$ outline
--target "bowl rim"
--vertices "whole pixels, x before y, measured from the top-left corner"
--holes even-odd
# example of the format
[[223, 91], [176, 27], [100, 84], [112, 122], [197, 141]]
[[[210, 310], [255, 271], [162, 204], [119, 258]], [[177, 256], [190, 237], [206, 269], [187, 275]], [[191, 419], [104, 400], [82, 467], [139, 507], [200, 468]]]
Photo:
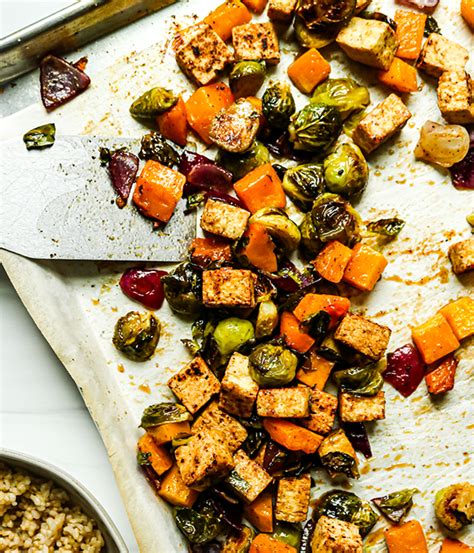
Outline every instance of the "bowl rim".
[[[72, 488], [76, 494], [83, 498], [90, 508], [94, 515], [101, 523], [120, 552], [128, 553], [128, 549], [117, 527], [108, 513], [95, 496], [78, 480], [73, 476], [61, 468], [47, 461], [23, 452], [0, 447], [0, 461], [15, 466], [23, 465], [27, 471], [30, 470], [33, 474], [37, 474], [34, 469], [39, 468], [45, 471], [51, 475], [51, 479], [68, 491], [68, 488]], [[38, 474], [38, 477], [45, 477]]]

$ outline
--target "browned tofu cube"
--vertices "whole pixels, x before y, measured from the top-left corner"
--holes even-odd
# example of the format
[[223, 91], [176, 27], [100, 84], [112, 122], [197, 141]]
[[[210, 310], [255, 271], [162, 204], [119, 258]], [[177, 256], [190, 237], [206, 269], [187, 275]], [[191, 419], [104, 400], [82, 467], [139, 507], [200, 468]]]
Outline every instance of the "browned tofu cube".
[[467, 72], [461, 69], [445, 71], [439, 79], [437, 92], [439, 108], [443, 116], [449, 123], [458, 124], [468, 124], [474, 122], [474, 92], [473, 81]]
[[219, 74], [227, 65], [233, 61], [233, 55], [224, 42], [214, 30], [210, 26], [205, 23], [198, 23], [179, 32], [174, 41], [174, 47], [176, 55], [176, 61], [184, 73], [191, 79], [201, 86], [208, 84], [217, 78]]
[[417, 63], [418, 68], [435, 77], [440, 77], [444, 71], [459, 69], [464, 69], [469, 58], [469, 54], [466, 48], [452, 41], [437, 33], [431, 33], [424, 44]]
[[301, 418], [308, 417], [309, 413], [309, 403], [311, 388], [304, 386], [296, 386], [298, 387], [284, 388], [260, 389], [257, 396], [257, 414], [262, 417], [285, 418]]
[[312, 553], [363, 553], [363, 545], [361, 536], [358, 527], [354, 524], [322, 515], [318, 521], [312, 539]]
[[254, 286], [255, 276], [250, 270], [223, 268], [216, 270], [203, 271], [203, 286], [202, 290], [203, 304], [208, 307], [254, 307], [256, 302]]
[[278, 489], [275, 510], [275, 519], [292, 523], [301, 522], [306, 520], [310, 501], [311, 479], [310, 474], [305, 474], [298, 477], [291, 477], [281, 478], [278, 483]]
[[375, 396], [356, 396], [352, 394], [343, 392], [339, 394], [339, 413], [340, 419], [344, 422], [364, 422], [385, 419], [385, 395], [383, 391], [379, 391]]
[[302, 419], [301, 424], [310, 430], [318, 434], [325, 435], [329, 433], [333, 426], [336, 414], [338, 402], [337, 396], [321, 391], [317, 389], [313, 389], [311, 393], [310, 402], [310, 415], [308, 419]]
[[234, 27], [232, 31], [232, 40], [235, 52], [236, 59], [241, 60], [257, 60], [265, 61], [270, 64], [277, 64], [280, 60], [280, 54], [278, 38], [272, 23], [250, 23], [243, 25]]
[[297, 4], [297, 0], [269, 0], [268, 4], [267, 13], [269, 19], [273, 21], [278, 21], [284, 23], [290, 24]]
[[466, 272], [474, 270], [474, 236], [468, 239], [451, 245], [448, 251], [449, 258], [451, 262], [454, 274], [462, 274]]
[[245, 231], [250, 214], [247, 210], [217, 200], [209, 199], [205, 204], [201, 218], [200, 225], [203, 230], [219, 236], [233, 240], [239, 239]]
[[193, 424], [192, 429], [192, 433], [214, 432], [217, 441], [223, 441], [232, 452], [236, 451], [247, 438], [247, 432], [244, 426], [240, 424], [237, 420], [220, 409], [217, 402], [213, 401], [201, 414]]
[[391, 94], [379, 104], [367, 115], [360, 121], [353, 133], [353, 141], [366, 153], [370, 153], [376, 149], [404, 127], [407, 122], [411, 117], [411, 114], [400, 98], [395, 94]]
[[232, 453], [225, 443], [215, 439], [215, 435], [210, 432], [206, 431], [195, 435], [186, 444], [181, 446], [176, 449], [175, 454], [178, 468], [185, 485], [197, 490], [202, 490], [209, 486], [216, 479], [224, 477], [229, 473], [234, 466], [234, 459]]
[[272, 477], [256, 462], [248, 457], [244, 450], [238, 450], [234, 456], [235, 467], [227, 477], [226, 482], [246, 503], [250, 503], [256, 499], [272, 481]]
[[168, 381], [168, 385], [184, 406], [193, 414], [195, 413], [209, 401], [213, 395], [218, 394], [220, 390], [220, 383], [213, 373], [202, 358], [196, 357]]
[[228, 364], [223, 378], [221, 382], [221, 391], [219, 405], [225, 412], [244, 418], [248, 418], [251, 416], [254, 404], [258, 394], [259, 386], [251, 377], [249, 371], [249, 361], [248, 357], [236, 352], [232, 356]]
[[335, 339], [368, 357], [372, 360], [377, 361], [383, 356], [387, 348], [391, 335], [391, 331], [388, 327], [377, 324], [372, 321], [361, 316], [349, 313], [344, 318], [338, 327], [334, 335]]

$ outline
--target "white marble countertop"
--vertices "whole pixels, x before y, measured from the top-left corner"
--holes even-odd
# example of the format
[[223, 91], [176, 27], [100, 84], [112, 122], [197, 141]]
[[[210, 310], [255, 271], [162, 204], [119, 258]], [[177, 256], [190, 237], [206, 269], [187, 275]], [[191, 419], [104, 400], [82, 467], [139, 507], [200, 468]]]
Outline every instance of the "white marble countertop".
[[139, 552], [119, 494], [103, 443], [77, 388], [37, 328], [19, 299], [4, 270], [0, 267], [0, 445], [6, 448], [27, 453], [43, 459], [64, 469], [84, 484], [106, 509], [117, 526], [131, 553]]

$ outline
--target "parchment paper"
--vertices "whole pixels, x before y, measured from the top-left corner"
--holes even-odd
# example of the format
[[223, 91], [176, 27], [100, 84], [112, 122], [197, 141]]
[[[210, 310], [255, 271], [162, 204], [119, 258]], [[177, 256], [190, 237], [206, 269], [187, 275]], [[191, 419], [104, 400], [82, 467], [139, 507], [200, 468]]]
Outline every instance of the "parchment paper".
[[[79, 387], [104, 441], [142, 553], [167, 553], [185, 551], [185, 544], [174, 524], [169, 507], [155, 497], [135, 463], [135, 445], [140, 433], [138, 426], [142, 410], [151, 403], [172, 398], [165, 381], [190, 359], [179, 340], [190, 335], [189, 323], [171, 315], [166, 305], [157, 313], [164, 327], [156, 355], [144, 365], [126, 360], [110, 343], [117, 318], [130, 310], [142, 308], [121, 294], [117, 282], [126, 265], [107, 263], [36, 262], [2, 251], [0, 259], [30, 314]], [[435, 83], [420, 76], [423, 90], [404, 98], [414, 116], [399, 137], [369, 157], [371, 173], [368, 189], [357, 208], [366, 221], [396, 214], [408, 222], [398, 238], [383, 249], [390, 262], [382, 279], [371, 294], [357, 294], [352, 297], [353, 307], [393, 329], [389, 352], [410, 340], [410, 326], [423, 322], [447, 302], [463, 295], [473, 295], [474, 274], [457, 277], [451, 272], [446, 254], [449, 244], [470, 236], [465, 217], [474, 210], [474, 192], [454, 190], [447, 173], [414, 160], [412, 152], [421, 126], [427, 119], [442, 121], [436, 104]], [[439, 487], [472, 478], [473, 422], [472, 393], [468, 386], [474, 367], [473, 339], [462, 344], [455, 388], [442, 398], [430, 399], [423, 382], [410, 399], [404, 399], [387, 384], [387, 419], [368, 426], [374, 455], [368, 462], [360, 456], [361, 480], [330, 483], [320, 471], [315, 476], [314, 498], [330, 487], [345, 487], [367, 499], [406, 487], [416, 487], [420, 490], [409, 518], [419, 519], [426, 531], [430, 553], [438, 552], [443, 535], [433, 517], [433, 495]], [[158, 14], [148, 19], [143, 32], [155, 33], [157, 45], [137, 54], [133, 53], [95, 78], [89, 91], [49, 116], [39, 104], [2, 120], [1, 139], [50, 121], [56, 121], [58, 134], [142, 135], [146, 130], [127, 114], [132, 99], [154, 85], [168, 86], [185, 96], [191, 88], [185, 77], [178, 71], [168, 45], [174, 26], [194, 21], [189, 15], [194, 9], [201, 17], [220, 2], [209, 0], [197, 3], [179, 3], [172, 8], [176, 18], [170, 19]], [[390, 92], [377, 84], [376, 74], [368, 68], [351, 62], [334, 46], [323, 49], [332, 66], [332, 77], [348, 74], [370, 87], [373, 105]], [[445, 35], [472, 49], [472, 36], [458, 13], [458, 2], [442, 0], [435, 14]], [[388, 525], [382, 519], [365, 542], [366, 551], [385, 551], [382, 529]], [[283, 45], [283, 60], [271, 76], [283, 75], [296, 54], [295, 46]], [[390, 0], [373, 2], [373, 7], [393, 16], [395, 4]], [[474, 546], [474, 532], [465, 531], [460, 538]], [[298, 97], [300, 107], [305, 99]]]

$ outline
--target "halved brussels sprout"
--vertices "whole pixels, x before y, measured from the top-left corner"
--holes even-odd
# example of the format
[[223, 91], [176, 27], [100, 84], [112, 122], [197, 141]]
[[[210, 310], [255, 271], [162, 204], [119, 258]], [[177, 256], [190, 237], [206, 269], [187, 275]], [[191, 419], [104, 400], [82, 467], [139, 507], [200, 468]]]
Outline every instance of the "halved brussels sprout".
[[261, 338], [271, 336], [278, 323], [278, 309], [275, 303], [269, 299], [260, 303], [259, 305], [255, 329], [256, 338]]
[[213, 333], [213, 337], [219, 352], [223, 358], [227, 358], [245, 344], [255, 338], [254, 327], [250, 321], [234, 317], [233, 317], [222, 320], [218, 323]]
[[444, 525], [449, 530], [455, 532], [472, 523], [474, 519], [474, 485], [470, 483], [466, 482], [451, 485], [438, 491], [435, 498], [435, 514], [440, 523]]
[[295, 112], [295, 103], [288, 83], [281, 81], [271, 82], [265, 91], [262, 98], [262, 103], [263, 113], [267, 122], [270, 127], [279, 129], [286, 130], [290, 122], [290, 118]]
[[311, 207], [313, 202], [318, 196], [324, 192], [324, 186], [323, 168], [321, 164], [313, 163], [307, 163], [287, 169], [283, 178], [282, 185], [285, 192], [295, 204], [299, 208], [304, 211], [308, 211]]
[[338, 27], [344, 24], [354, 15], [356, 6], [356, 0], [299, 0], [296, 10], [296, 14], [302, 18], [308, 28], [331, 28]]
[[324, 161], [324, 177], [326, 185], [329, 191], [349, 199], [357, 197], [365, 190], [368, 181], [369, 169], [366, 161], [361, 151], [355, 144], [349, 143], [341, 143]]
[[370, 95], [368, 89], [361, 85], [351, 78], [330, 78], [325, 81], [314, 89], [311, 101], [317, 104], [321, 104], [337, 108], [343, 121], [344, 121], [353, 113], [361, 110], [370, 104]]
[[265, 62], [259, 61], [238, 61], [233, 67], [229, 76], [229, 84], [235, 98], [254, 96], [262, 85], [266, 75], [266, 67]]
[[255, 531], [251, 528], [244, 525], [240, 531], [236, 531], [230, 534], [222, 545], [221, 553], [248, 553], [252, 542], [255, 535]]
[[164, 88], [159, 87], [155, 87], [146, 92], [132, 103], [130, 107], [130, 113], [135, 119], [142, 120], [148, 120], [152, 119], [171, 108], [177, 103], [178, 99], [172, 92]]
[[356, 395], [363, 396], [374, 396], [382, 389], [384, 381], [376, 365], [371, 365], [364, 367], [355, 367], [336, 371], [332, 373], [332, 378], [343, 390]]
[[154, 160], [166, 166], [171, 167], [179, 164], [181, 158], [180, 154], [165, 137], [158, 132], [154, 132], [144, 135], [141, 141], [141, 149], [139, 153], [139, 158], [146, 160]]
[[285, 522], [277, 521], [275, 524], [273, 533], [271, 535], [277, 540], [287, 544], [294, 548], [299, 549], [301, 539], [302, 529], [300, 524], [294, 524]]
[[198, 544], [202, 544], [207, 543], [217, 537], [223, 529], [223, 525], [221, 515], [214, 509], [210, 503], [206, 501], [201, 505], [190, 508], [177, 508], [175, 511], [175, 518], [177, 526], [184, 535], [191, 543]]
[[321, 463], [331, 477], [334, 477], [343, 474], [349, 477], [355, 478], [359, 477], [357, 458], [353, 447], [342, 429], [337, 429], [329, 434], [323, 441], [320, 446], [318, 452], [320, 456]]
[[295, 377], [298, 360], [296, 356], [290, 350], [278, 345], [270, 344], [263, 344], [256, 347], [249, 356], [250, 366], [250, 374], [255, 381], [261, 386], [276, 387], [285, 385], [292, 381]]
[[325, 193], [317, 198], [313, 205], [311, 212], [311, 222], [320, 241], [325, 242], [336, 240], [350, 246], [359, 238], [360, 232], [360, 217], [349, 202], [345, 201], [341, 196], [335, 194]]
[[342, 129], [342, 121], [338, 110], [334, 107], [311, 102], [291, 118], [291, 122], [288, 128], [290, 141], [292, 142], [296, 150], [313, 151], [323, 153], [336, 141]]
[[398, 524], [402, 519], [403, 517], [407, 515], [413, 505], [413, 495], [420, 491], [417, 489], [404, 489], [397, 492], [394, 492], [382, 497], [372, 499], [372, 501], [385, 517], [389, 520]]
[[352, 523], [358, 526], [362, 538], [367, 535], [376, 523], [378, 516], [367, 501], [361, 500], [358, 496], [353, 493], [341, 490], [333, 490], [324, 494], [318, 499], [314, 513], [314, 516], [316, 520], [323, 516], [333, 518]]
[[332, 29], [309, 29], [300, 17], [295, 17], [294, 24], [294, 28], [297, 40], [302, 47], [319, 49], [335, 41], [339, 30], [338, 28]]
[[113, 339], [113, 345], [128, 358], [135, 361], [144, 361], [150, 358], [153, 354], [159, 341], [161, 326], [159, 321], [152, 313], [141, 313], [136, 311], [132, 311], [119, 318], [116, 324]]
[[314, 256], [316, 254], [322, 249], [323, 245], [319, 238], [318, 230], [313, 223], [311, 213], [306, 213], [299, 226], [301, 234], [301, 245], [306, 253], [310, 256]]
[[301, 239], [301, 235], [298, 226], [289, 218], [284, 210], [270, 207], [260, 209], [249, 218], [249, 223], [258, 223], [264, 226], [269, 234], [281, 247], [285, 253], [289, 253], [295, 250], [298, 246]]
[[42, 149], [50, 147], [54, 144], [55, 140], [55, 136], [56, 128], [54, 123], [50, 123], [33, 128], [23, 135], [23, 140], [26, 146], [27, 150], [36, 149]]
[[270, 161], [270, 155], [268, 149], [260, 142], [256, 140], [250, 148], [250, 149], [243, 153], [239, 154], [231, 153], [223, 150], [219, 150], [216, 156], [216, 164], [231, 172], [233, 176], [234, 180], [238, 180], [257, 167]]
[[166, 402], [158, 404], [152, 405], [146, 408], [143, 413], [140, 426], [145, 429], [169, 423], [174, 423], [192, 420], [192, 416], [183, 405], [177, 403]]
[[190, 263], [184, 262], [179, 265], [169, 274], [163, 277], [162, 281], [164, 288], [165, 297], [172, 310], [183, 315], [194, 315], [198, 313], [202, 306], [201, 290], [202, 280], [202, 275]]

